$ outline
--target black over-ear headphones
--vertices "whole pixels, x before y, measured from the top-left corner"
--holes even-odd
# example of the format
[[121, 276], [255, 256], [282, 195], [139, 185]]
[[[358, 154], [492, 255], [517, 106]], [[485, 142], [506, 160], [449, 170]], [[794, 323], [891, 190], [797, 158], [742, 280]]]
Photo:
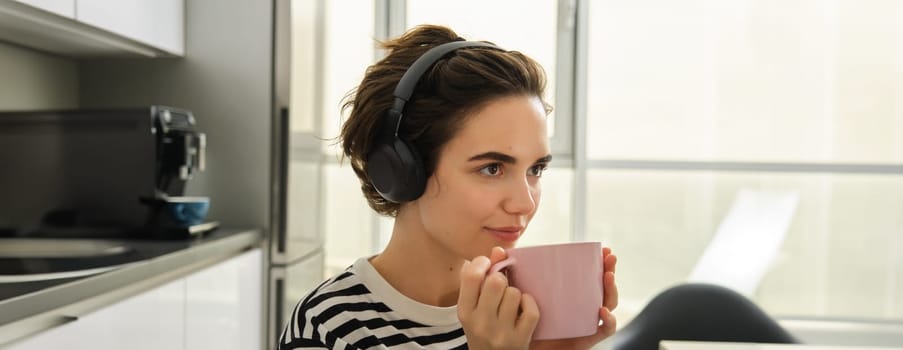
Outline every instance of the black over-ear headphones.
[[460, 48], [473, 47], [486, 47], [502, 50], [496, 46], [485, 42], [467, 41], [454, 41], [431, 48], [414, 62], [404, 74], [394, 90], [394, 104], [387, 113], [387, 119], [380, 129], [373, 147], [368, 156], [365, 170], [370, 181], [380, 195], [390, 202], [399, 203], [414, 200], [420, 197], [425, 190], [426, 178], [423, 162], [415, 147], [398, 136], [405, 105], [411, 98], [414, 90], [422, 75], [438, 61], [448, 54]]

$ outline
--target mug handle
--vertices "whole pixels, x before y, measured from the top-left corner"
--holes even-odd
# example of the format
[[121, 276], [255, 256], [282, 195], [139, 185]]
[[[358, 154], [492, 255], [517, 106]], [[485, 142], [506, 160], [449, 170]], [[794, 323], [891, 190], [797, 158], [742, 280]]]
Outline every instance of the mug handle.
[[517, 260], [513, 257], [508, 257], [508, 258], [497, 263], [491, 267], [490, 266], [489, 274], [496, 272], [498, 272], [506, 268], [515, 264]]

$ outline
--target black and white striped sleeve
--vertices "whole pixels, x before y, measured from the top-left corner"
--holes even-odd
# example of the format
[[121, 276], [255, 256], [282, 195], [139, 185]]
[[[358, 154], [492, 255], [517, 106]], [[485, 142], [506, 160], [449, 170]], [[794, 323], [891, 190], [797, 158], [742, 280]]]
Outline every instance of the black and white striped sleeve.
[[422, 304], [408, 298], [391, 287], [365, 259], [361, 259], [343, 273], [326, 281], [303, 298], [296, 306], [279, 342], [279, 350], [298, 349], [331, 349], [335, 350], [374, 349], [467, 349], [466, 336], [457, 318], [456, 308], [450, 307], [443, 308]]
[[334, 327], [335, 322], [344, 322], [343, 313], [361, 309], [369, 309], [373, 303], [362, 301], [362, 296], [370, 293], [361, 283], [346, 284], [353, 281], [351, 272], [346, 272], [334, 278], [326, 281], [300, 301], [294, 310], [290, 322], [283, 333], [279, 349], [325, 349], [346, 350], [357, 349], [335, 332]]

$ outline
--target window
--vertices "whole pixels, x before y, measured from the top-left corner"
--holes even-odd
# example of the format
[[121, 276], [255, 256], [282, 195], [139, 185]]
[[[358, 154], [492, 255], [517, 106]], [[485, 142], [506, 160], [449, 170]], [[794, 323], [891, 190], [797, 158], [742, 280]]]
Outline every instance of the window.
[[[760, 243], [774, 238], [779, 244], [750, 252], [737, 249], [736, 255], [719, 263], [760, 271], [747, 276], [750, 296], [770, 313], [779, 316], [822, 316], [856, 318], [903, 318], [903, 218], [903, 89], [903, 20], [902, 3], [874, 1], [643, 1], [589, 1], [586, 117], [587, 193], [587, 238], [609, 242], [619, 252], [625, 314], [636, 312], [656, 293], [691, 276], [695, 269], [707, 269], [703, 256], [708, 246], [722, 239], [741, 240], [752, 250]], [[767, 222], [782, 221], [782, 211], [790, 211], [787, 225], [751, 229], [752, 224], [731, 227], [729, 220], [738, 217], [758, 217]], [[782, 195], [797, 198], [791, 206], [781, 209], [781, 202], [767, 199]], [[753, 198], [758, 207], [738, 206], [740, 197]]]

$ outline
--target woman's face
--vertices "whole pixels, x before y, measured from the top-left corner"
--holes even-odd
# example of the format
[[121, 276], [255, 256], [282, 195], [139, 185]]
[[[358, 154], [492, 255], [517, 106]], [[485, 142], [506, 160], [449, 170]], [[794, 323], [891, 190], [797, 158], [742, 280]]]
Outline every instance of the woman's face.
[[523, 233], [538, 208], [541, 193], [540, 176], [551, 159], [547, 136], [545, 111], [539, 98], [534, 96], [515, 96], [492, 101], [468, 119], [454, 137], [442, 148], [434, 173], [428, 180], [425, 192], [416, 202], [423, 226], [432, 240], [459, 257], [469, 259], [479, 255], [487, 255], [495, 245], [510, 249]]

